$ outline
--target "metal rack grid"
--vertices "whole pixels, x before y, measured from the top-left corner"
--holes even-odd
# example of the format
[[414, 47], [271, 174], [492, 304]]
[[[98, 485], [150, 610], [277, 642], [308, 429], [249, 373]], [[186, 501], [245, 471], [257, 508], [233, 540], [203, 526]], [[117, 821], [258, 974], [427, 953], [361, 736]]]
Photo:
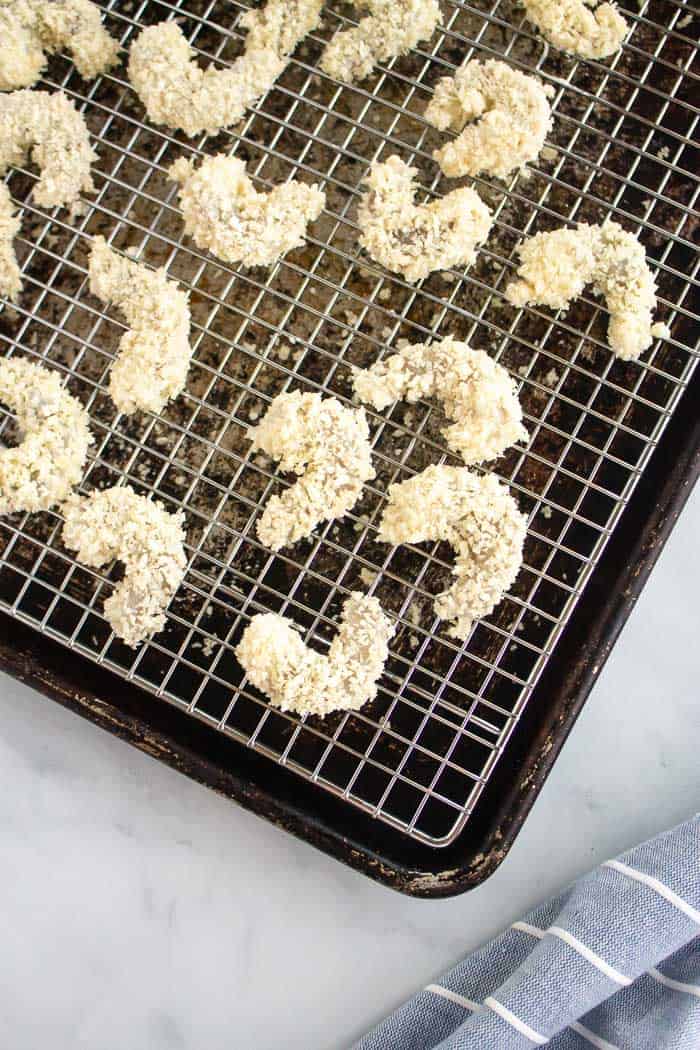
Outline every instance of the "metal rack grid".
[[[95, 442], [82, 491], [124, 480], [187, 513], [189, 567], [162, 633], [134, 652], [115, 639], [99, 612], [114, 578], [114, 566], [95, 573], [76, 563], [60, 543], [60, 519], [56, 514], [15, 515], [0, 522], [0, 604], [14, 616], [422, 842], [444, 846], [458, 835], [500, 755], [597, 562], [698, 360], [689, 342], [698, 262], [691, 249], [697, 186], [686, 158], [698, 117], [689, 95], [696, 52], [687, 5], [669, 0], [626, 10], [633, 29], [624, 50], [607, 63], [582, 62], [552, 51], [525, 20], [521, 7], [501, 0], [475, 5], [443, 0], [444, 25], [428, 43], [353, 87], [332, 82], [316, 66], [324, 41], [354, 14], [348, 5], [328, 4], [321, 30], [306, 39], [273, 90], [230, 133], [190, 140], [148, 124], [121, 68], [86, 85], [63, 56], [53, 59], [42, 87], [63, 88], [83, 110], [98, 147], [95, 196], [82, 215], [37, 210], [30, 197], [35, 174], [13, 169], [6, 181], [24, 216], [18, 246], [25, 288], [18, 304], [0, 308], [2, 352], [25, 352], [59, 369], [90, 412]], [[428, 403], [370, 415], [377, 477], [350, 515], [317, 529], [312, 538], [274, 556], [256, 541], [254, 524], [269, 495], [285, 484], [270, 461], [250, 453], [245, 431], [282, 389], [312, 389], [348, 400], [350, 366], [369, 364], [403, 338], [415, 341], [450, 333], [488, 350], [519, 379], [530, 443], [509, 452], [494, 466], [530, 517], [525, 565], [512, 592], [460, 647], [432, 615], [432, 599], [449, 578], [451, 551], [439, 545], [393, 549], [375, 541], [387, 486], [449, 456], [440, 434], [440, 413]], [[503, 58], [555, 86], [555, 128], [530, 178], [473, 181], [495, 213], [494, 232], [471, 270], [437, 274], [412, 287], [359, 253], [355, 217], [360, 182], [371, 160], [396, 152], [418, 167], [427, 198], [451, 188], [430, 157], [441, 138], [421, 117], [436, 79], [473, 55]], [[574, 220], [598, 221], [610, 214], [641, 236], [658, 275], [661, 317], [671, 325], [672, 340], [654, 345], [641, 364], [619, 362], [605, 349], [606, 312], [587, 294], [566, 314], [513, 310], [500, 299], [520, 236]], [[360, 713], [304, 720], [275, 711], [248, 685], [232, 651], [252, 614], [271, 609], [292, 617], [315, 644], [326, 645], [345, 596], [356, 587], [377, 595], [399, 624], [378, 699]], [[191, 291], [195, 355], [186, 392], [159, 417], [119, 415], [106, 395], [107, 372], [124, 325], [87, 292], [86, 263], [91, 237], [98, 233], [152, 265], [163, 265]], [[327, 193], [327, 208], [306, 244], [267, 271], [238, 271], [200, 253], [184, 235], [166, 167], [178, 156], [235, 150], [263, 188], [292, 177], [318, 182]], [[241, 51], [240, 2], [105, 3], [107, 27], [128, 47], [141, 26], [176, 16], [202, 60], [230, 61]], [[14, 420], [4, 411], [0, 436], [12, 440]]]

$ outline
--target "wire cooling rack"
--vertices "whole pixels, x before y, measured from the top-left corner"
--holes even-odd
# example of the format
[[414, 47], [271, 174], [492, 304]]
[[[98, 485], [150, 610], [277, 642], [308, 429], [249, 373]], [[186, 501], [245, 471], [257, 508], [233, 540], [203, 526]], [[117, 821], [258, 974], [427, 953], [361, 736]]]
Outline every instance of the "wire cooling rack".
[[[76, 563], [60, 542], [60, 519], [56, 514], [16, 515], [0, 521], [0, 603], [11, 615], [186, 712], [425, 844], [446, 845], [462, 830], [556, 644], [689, 380], [696, 360], [691, 343], [697, 260], [692, 248], [697, 187], [689, 151], [697, 119], [691, 93], [697, 81], [691, 9], [678, 2], [646, 2], [625, 11], [633, 28], [623, 51], [604, 64], [557, 54], [525, 21], [522, 8], [502, 0], [473, 4], [442, 1], [444, 25], [429, 42], [353, 87], [332, 81], [317, 69], [323, 41], [354, 17], [351, 5], [327, 4], [321, 29], [306, 39], [273, 89], [231, 132], [190, 140], [149, 124], [122, 68], [86, 84], [62, 55], [53, 59], [41, 87], [63, 88], [84, 112], [98, 151], [95, 195], [79, 213], [37, 210], [31, 197], [35, 173], [14, 169], [6, 180], [23, 216], [18, 246], [25, 287], [18, 304], [0, 308], [2, 353], [24, 352], [57, 368], [90, 411], [95, 443], [82, 491], [125, 481], [187, 513], [189, 567], [163, 632], [135, 651], [115, 640], [101, 614], [116, 569], [94, 572]], [[460, 647], [432, 615], [433, 598], [450, 580], [451, 551], [439, 545], [393, 549], [375, 540], [388, 486], [450, 456], [440, 435], [440, 411], [424, 403], [369, 415], [377, 476], [351, 514], [317, 529], [312, 538], [276, 555], [257, 542], [254, 525], [269, 496], [286, 484], [271, 461], [251, 452], [246, 433], [279, 391], [307, 388], [349, 400], [351, 365], [368, 365], [398, 344], [450, 334], [487, 350], [517, 378], [531, 440], [493, 465], [530, 518], [524, 567], [512, 592]], [[426, 199], [452, 188], [430, 156], [442, 139], [421, 117], [436, 81], [469, 56], [500, 57], [554, 86], [554, 131], [530, 177], [474, 181], [495, 214], [494, 232], [471, 270], [437, 273], [415, 287], [384, 271], [358, 251], [356, 217], [360, 183], [372, 160], [396, 153], [418, 167]], [[521, 236], [576, 220], [600, 221], [608, 214], [640, 236], [658, 277], [660, 318], [671, 326], [672, 340], [654, 345], [641, 364], [618, 362], [605, 347], [606, 314], [589, 294], [565, 314], [512, 309], [501, 299]], [[375, 594], [399, 624], [377, 700], [359, 713], [304, 720], [275, 711], [247, 682], [232, 653], [250, 616], [267, 609], [292, 617], [319, 648], [331, 639], [344, 598], [355, 588]], [[163, 265], [191, 291], [195, 351], [187, 391], [159, 416], [120, 416], [106, 394], [108, 372], [124, 324], [89, 294], [85, 273], [91, 238], [98, 233], [152, 265]], [[292, 177], [321, 184], [328, 206], [302, 247], [268, 270], [236, 270], [200, 253], [186, 237], [166, 169], [178, 155], [235, 151], [263, 189]], [[128, 47], [142, 26], [175, 17], [204, 61], [231, 62], [241, 50], [241, 2], [133, 2], [104, 4], [107, 27]], [[16, 438], [13, 418], [0, 416], [2, 439]]]

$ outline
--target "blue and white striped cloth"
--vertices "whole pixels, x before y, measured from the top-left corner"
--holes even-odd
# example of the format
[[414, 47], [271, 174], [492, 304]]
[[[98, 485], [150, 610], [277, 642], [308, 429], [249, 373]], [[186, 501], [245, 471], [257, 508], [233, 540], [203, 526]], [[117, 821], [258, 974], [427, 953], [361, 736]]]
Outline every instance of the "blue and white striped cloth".
[[429, 985], [357, 1044], [355, 1050], [518, 1050], [546, 1044], [560, 1050], [700, 1050], [700, 815], [599, 867], [456, 966], [437, 983]]

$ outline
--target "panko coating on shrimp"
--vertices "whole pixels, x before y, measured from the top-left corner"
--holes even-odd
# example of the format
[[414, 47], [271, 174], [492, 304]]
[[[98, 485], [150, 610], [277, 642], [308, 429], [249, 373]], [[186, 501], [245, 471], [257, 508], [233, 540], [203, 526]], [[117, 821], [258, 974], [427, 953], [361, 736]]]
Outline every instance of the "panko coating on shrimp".
[[84, 119], [71, 102], [62, 92], [50, 93], [38, 90], [22, 90], [0, 96], [0, 176], [4, 175], [10, 166], [23, 164], [29, 157], [40, 168], [40, 177], [33, 190], [33, 198], [37, 204], [48, 207], [74, 204], [82, 191], [90, 192], [94, 189], [89, 166], [97, 158], [90, 144], [89, 135]]
[[206, 250], [225, 262], [254, 267], [271, 265], [287, 252], [304, 244], [308, 223], [318, 218], [325, 204], [325, 195], [316, 186], [294, 181], [287, 182], [267, 192], [258, 192], [246, 172], [244, 162], [238, 158], [221, 154], [204, 158], [199, 167], [183, 158], [175, 162], [170, 169], [169, 176], [180, 184], [179, 199], [185, 223], [185, 231], [192, 237], [199, 248]]
[[376, 64], [385, 63], [397, 56], [405, 54], [419, 43], [431, 37], [441, 18], [441, 12], [437, 0], [356, 0], [356, 7], [369, 11], [367, 15], [361, 18], [357, 26], [337, 32], [326, 47], [320, 62], [321, 69], [334, 79], [352, 83], [363, 79], [369, 75]]
[[406, 481], [389, 486], [389, 500], [380, 523], [379, 540], [396, 545], [432, 541], [447, 541], [456, 552], [453, 584], [436, 598], [434, 609], [439, 618], [452, 621], [449, 634], [463, 640], [469, 635], [474, 621], [490, 614], [513, 584], [521, 567], [526, 530], [526, 519], [505, 486], [493, 474], [477, 475], [466, 468], [434, 465]]
[[608, 57], [619, 50], [629, 27], [615, 5], [609, 2], [599, 3], [595, 0], [523, 0], [528, 19], [535, 24], [545, 38], [557, 48], [590, 59], [598, 59]]
[[76, 559], [89, 567], [98, 568], [115, 559], [124, 564], [124, 576], [104, 603], [104, 613], [116, 635], [132, 648], [164, 627], [166, 608], [182, 581], [186, 566], [182, 512], [170, 513], [159, 502], [138, 494], [128, 486], [95, 491], [86, 497], [73, 494], [64, 506], [63, 543], [76, 552]]
[[159, 414], [168, 400], [178, 395], [185, 385], [192, 352], [189, 340], [190, 314], [187, 294], [178, 288], [176, 282], [168, 279], [164, 269], [153, 270], [112, 250], [102, 236], [94, 239], [89, 265], [90, 291], [104, 302], [114, 302], [124, 314], [130, 327], [120, 341], [117, 359], [111, 368], [109, 384], [110, 395], [120, 411], [128, 414], [140, 409]]
[[377, 599], [354, 591], [345, 602], [338, 631], [325, 656], [306, 645], [290, 620], [275, 613], [259, 614], [253, 617], [236, 650], [236, 655], [253, 685], [267, 695], [272, 704], [284, 711], [293, 711], [301, 715], [315, 714], [323, 717], [336, 710], [356, 711], [377, 695], [377, 684], [388, 656], [388, 644], [396, 626], [384, 613]]
[[279, 394], [271, 404], [261, 422], [247, 433], [255, 450], [261, 450], [279, 462], [281, 471], [300, 475], [297, 481], [283, 492], [270, 498], [257, 524], [257, 534], [262, 543], [276, 551], [310, 535], [319, 523], [342, 516], [356, 503], [362, 491], [363, 483], [376, 475], [372, 467], [368, 425], [364, 410], [348, 408], [334, 398], [322, 398], [320, 394], [296, 392]]
[[120, 45], [102, 25], [100, 7], [89, 0], [6, 0], [0, 3], [0, 90], [10, 91], [31, 86], [38, 80], [47, 63], [46, 56], [66, 49], [71, 56], [78, 71], [83, 78], [92, 79], [118, 63]]
[[549, 99], [554, 93], [552, 87], [543, 85], [536, 77], [523, 73], [498, 60], [471, 60], [464, 63], [453, 76], [438, 80], [433, 97], [425, 113], [426, 120], [441, 131], [450, 130], [460, 133], [457, 139], [436, 150], [433, 155], [446, 175], [450, 177], [476, 175], [482, 172], [501, 178], [537, 159], [552, 125]]
[[353, 379], [355, 393], [362, 400], [380, 411], [400, 399], [413, 403], [422, 398], [436, 397], [442, 402], [447, 417], [454, 422], [443, 430], [448, 444], [469, 465], [497, 457], [513, 443], [527, 439], [515, 384], [504, 368], [483, 351], [471, 349], [467, 343], [449, 337], [431, 343], [408, 345], [368, 369], [355, 371]]
[[456, 189], [444, 196], [425, 205], [416, 205], [414, 201], [418, 188], [415, 170], [395, 155], [386, 161], [373, 164], [365, 182], [367, 189], [358, 208], [358, 222], [361, 232], [360, 243], [374, 260], [393, 272], [400, 273], [409, 282], [414, 283], [437, 269], [471, 265], [476, 257], [477, 247], [487, 238], [492, 222], [491, 213], [475, 191], [469, 187]]
[[219, 69], [211, 65], [204, 70], [198, 66], [195, 54], [178, 25], [174, 21], [163, 22], [143, 30], [131, 48], [128, 71], [131, 82], [152, 121], [184, 132], [190, 136], [203, 132], [213, 134], [238, 122], [246, 110], [266, 93], [286, 67], [290, 55], [304, 36], [318, 25], [324, 0], [269, 0], [262, 8], [246, 11], [239, 23], [248, 30], [244, 53], [229, 68]]
[[665, 324], [653, 324], [653, 312], [657, 305], [655, 279], [646, 261], [644, 249], [636, 237], [610, 219], [599, 225], [579, 224], [576, 229], [563, 228], [537, 234], [525, 240], [518, 248], [520, 264], [517, 270], [518, 279], [509, 283], [505, 291], [505, 298], [515, 306], [539, 304], [555, 309], [568, 309], [571, 299], [580, 295], [587, 284], [592, 284], [595, 293], [603, 296], [610, 315], [608, 339], [611, 350], [623, 360], [636, 360], [651, 344], [654, 338], [668, 336]]
[[20, 228], [20, 221], [14, 209], [8, 187], [0, 181], [0, 295], [11, 301], [15, 299], [19, 293], [22, 285], [20, 271], [15, 252], [13, 241]]
[[91, 440], [88, 415], [80, 402], [64, 387], [59, 374], [27, 359], [11, 357], [0, 359], [0, 400], [15, 413], [20, 433], [20, 442], [16, 447], [0, 448], [0, 514], [48, 510], [68, 497], [72, 489], [81, 480]]

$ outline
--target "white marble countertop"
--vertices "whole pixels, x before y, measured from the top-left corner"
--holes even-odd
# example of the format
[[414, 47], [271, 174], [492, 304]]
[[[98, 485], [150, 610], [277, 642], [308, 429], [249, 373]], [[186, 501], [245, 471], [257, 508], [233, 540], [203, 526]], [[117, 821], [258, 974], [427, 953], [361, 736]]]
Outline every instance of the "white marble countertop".
[[340, 1050], [420, 986], [565, 882], [605, 858], [687, 816], [700, 800], [697, 682], [700, 490], [689, 504], [574, 731], [508, 859], [484, 886], [460, 898], [429, 902], [402, 897], [365, 879], [7, 678], [0, 675], [0, 849], [2, 941], [0, 956], [0, 1045], [12, 1050], [132, 1050]]

